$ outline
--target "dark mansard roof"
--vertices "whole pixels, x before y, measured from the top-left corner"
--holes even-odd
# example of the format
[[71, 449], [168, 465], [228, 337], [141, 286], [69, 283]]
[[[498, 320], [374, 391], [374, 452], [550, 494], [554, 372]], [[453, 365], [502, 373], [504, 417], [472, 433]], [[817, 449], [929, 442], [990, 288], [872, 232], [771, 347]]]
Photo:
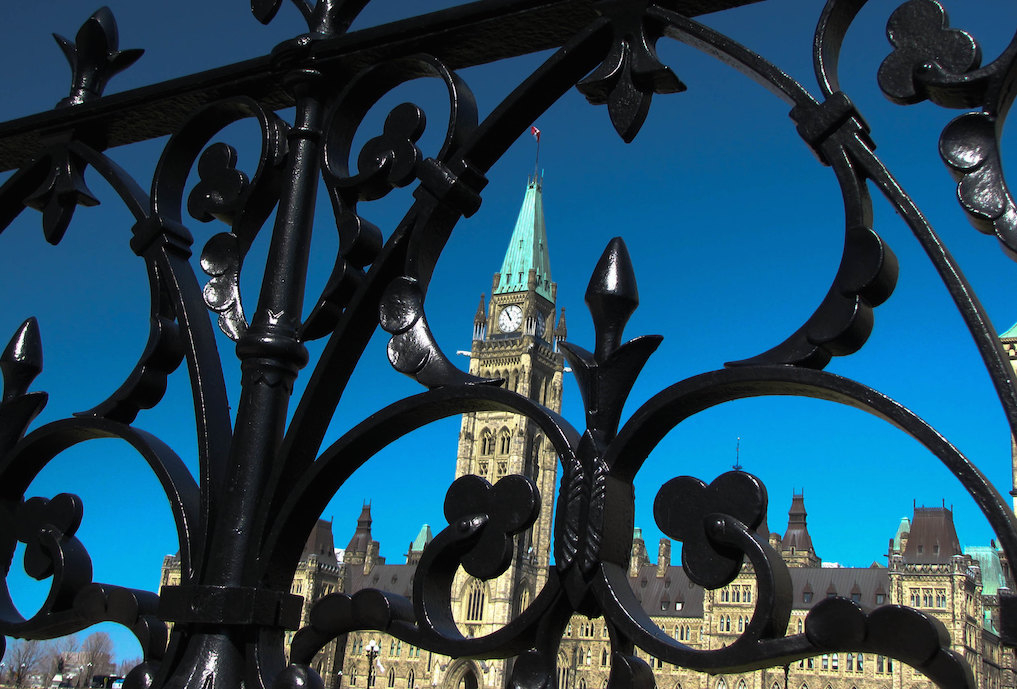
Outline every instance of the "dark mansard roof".
[[836, 596], [853, 599], [868, 608], [889, 603], [888, 569], [875, 567], [861, 568], [833, 567], [825, 568], [793, 567], [789, 569], [792, 579], [793, 609], [810, 609], [825, 598]]
[[319, 561], [325, 561], [334, 565], [338, 565], [336, 558], [331, 522], [319, 519], [308, 538], [301, 556], [301, 560], [305, 560], [312, 554], [317, 556]]
[[948, 563], [952, 557], [962, 553], [954, 524], [952, 511], [944, 507], [915, 507], [906, 548], [903, 554], [905, 562], [921, 564], [937, 564]]
[[636, 577], [629, 579], [630, 585], [643, 608], [654, 617], [661, 616], [686, 618], [691, 617], [702, 617], [704, 592], [703, 588], [693, 583], [680, 566], [669, 566], [663, 577], [657, 577], [657, 564], [650, 564], [642, 567]]

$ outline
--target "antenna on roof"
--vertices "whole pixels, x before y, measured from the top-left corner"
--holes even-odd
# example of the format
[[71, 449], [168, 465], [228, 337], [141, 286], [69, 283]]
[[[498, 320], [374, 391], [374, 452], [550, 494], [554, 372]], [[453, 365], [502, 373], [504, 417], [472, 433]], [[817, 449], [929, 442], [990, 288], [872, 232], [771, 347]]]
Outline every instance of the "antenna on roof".
[[736, 459], [735, 464], [731, 467], [735, 470], [738, 471], [742, 470], [742, 466], [740, 464], [740, 437], [736, 437]]

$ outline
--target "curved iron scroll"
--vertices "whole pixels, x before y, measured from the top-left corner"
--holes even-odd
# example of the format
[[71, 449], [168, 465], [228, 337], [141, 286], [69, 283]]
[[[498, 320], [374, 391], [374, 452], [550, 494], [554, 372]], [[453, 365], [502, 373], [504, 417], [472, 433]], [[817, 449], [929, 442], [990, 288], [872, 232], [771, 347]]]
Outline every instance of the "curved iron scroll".
[[[766, 513], [767, 493], [759, 478], [734, 470], [710, 482], [677, 475], [654, 496], [654, 516], [661, 530], [683, 544], [682, 564], [691, 581], [712, 590], [729, 584], [748, 562], [758, 590], [751, 618], [736, 641], [720, 649], [694, 649], [659, 628], [641, 606], [625, 575], [632, 544], [634, 480], [647, 456], [667, 432], [698, 412], [734, 400], [763, 395], [795, 395], [834, 401], [864, 410], [909, 433], [952, 471], [989, 520], [1010, 563], [1017, 559], [1017, 523], [1005, 501], [971, 462], [921, 419], [879, 391], [822, 370], [834, 358], [863, 348], [881, 304], [893, 296], [897, 259], [873, 226], [869, 185], [884, 194], [926, 249], [980, 350], [1012, 428], [1017, 429], [1017, 382], [983, 309], [944, 244], [878, 158], [866, 123], [838, 82], [840, 45], [865, 0], [828, 0], [816, 30], [814, 63], [821, 94], [813, 95], [766, 59], [692, 19], [697, 3], [588, 0], [478, 4], [356, 37], [343, 35], [365, 3], [361, 0], [294, 0], [309, 29], [247, 67], [258, 71], [245, 88], [191, 92], [187, 118], [176, 122], [147, 192], [104, 151], [119, 139], [100, 111], [106, 83], [141, 54], [120, 48], [112, 13], [100, 9], [71, 41], [57, 38], [74, 71], [71, 89], [56, 115], [38, 116], [32, 153], [0, 188], [0, 230], [27, 208], [40, 210], [45, 239], [59, 244], [79, 207], [99, 203], [84, 178], [100, 177], [133, 215], [130, 247], [146, 266], [151, 297], [149, 339], [130, 375], [109, 398], [85, 412], [30, 429], [47, 396], [28, 390], [41, 368], [40, 326], [31, 318], [15, 333], [0, 362], [5, 387], [0, 408], [0, 543], [8, 563], [23, 543], [26, 573], [52, 582], [45, 604], [30, 620], [18, 615], [5, 584], [0, 595], [0, 633], [34, 639], [52, 638], [107, 620], [128, 626], [141, 641], [146, 659], [128, 676], [127, 689], [323, 686], [311, 660], [329, 641], [354, 630], [377, 629], [424, 649], [456, 658], [514, 658], [509, 685], [529, 689], [554, 686], [558, 647], [572, 614], [605, 617], [612, 651], [610, 688], [654, 686], [653, 672], [636, 648], [671, 664], [712, 673], [764, 668], [827, 652], [856, 651], [896, 657], [945, 687], [973, 687], [973, 672], [933, 616], [894, 604], [869, 611], [845, 598], [826, 600], [809, 611], [802, 634], [786, 634], [792, 606], [788, 566], [756, 530]], [[655, 50], [662, 39], [676, 40], [715, 56], [755, 80], [788, 105], [799, 135], [837, 179], [846, 212], [842, 260], [811, 316], [784, 341], [751, 358], [674, 383], [622, 420], [628, 394], [661, 337], [622, 338], [624, 327], [639, 303], [634, 272], [623, 240], [612, 240], [595, 268], [586, 295], [597, 335], [591, 351], [563, 342], [587, 411], [583, 430], [529, 399], [455, 367], [429, 328], [425, 305], [433, 270], [457, 222], [479, 210], [487, 172], [535, 119], [574, 87], [606, 113], [624, 141], [636, 138], [655, 96], [687, 88]], [[288, 593], [305, 535], [347, 478], [394, 440], [440, 418], [484, 409], [528, 416], [552, 445], [562, 466], [554, 520], [554, 564], [530, 605], [505, 627], [480, 637], [465, 636], [456, 624], [450, 589], [460, 567], [476, 579], [495, 579], [511, 565], [513, 538], [536, 521], [542, 500], [534, 480], [517, 474], [492, 484], [474, 475], [459, 478], [444, 502], [448, 526], [423, 550], [410, 599], [377, 589], [329, 595], [316, 602], [284, 658], [284, 633], [299, 626], [301, 599]], [[975, 39], [952, 28], [934, 0], [909, 0], [888, 19], [893, 51], [879, 70], [880, 86], [896, 102], [982, 108], [950, 123], [939, 143], [944, 159], [959, 181], [958, 198], [978, 229], [995, 234], [1008, 252], [1017, 256], [1016, 213], [1000, 164], [999, 135], [1014, 92], [1016, 42], [984, 68]], [[32, 480], [59, 452], [93, 438], [123, 439], [149, 465], [170, 503], [180, 545], [181, 583], [156, 595], [92, 581], [91, 559], [76, 537], [83, 507], [76, 495], [27, 496]], [[389, 334], [389, 362], [428, 390], [375, 411], [322, 451], [326, 433], [361, 355], [378, 325]], [[160, 403], [169, 376], [184, 362], [190, 375], [199, 468], [196, 478], [167, 444], [132, 426], [139, 411]], [[415, 79], [436, 79], [448, 97], [449, 117], [437, 152], [420, 150], [427, 115], [415, 104], [397, 104], [354, 156], [353, 142], [372, 108], [399, 85]], [[458, 68], [550, 47], [558, 49], [483, 118]], [[327, 191], [340, 241], [330, 276], [304, 317], [304, 294], [319, 181]], [[235, 344], [243, 380], [234, 423], [208, 309]], [[388, 233], [361, 216], [361, 207], [412, 185], [412, 205]], [[255, 172], [239, 170], [237, 150], [219, 139], [241, 120], [254, 121], [261, 142]], [[240, 293], [249, 248], [272, 219], [258, 299]], [[184, 207], [195, 220], [229, 225], [205, 241], [199, 263], [210, 279], [201, 288], [193, 267]], [[326, 340], [290, 419], [294, 383], [309, 360], [306, 341]], [[498, 37], [465, 56], [456, 40], [495, 23], [506, 32]], [[281, 0], [254, 0], [251, 12], [267, 24], [281, 8]], [[1003, 601], [1004, 642], [1013, 643], [1013, 601]], [[276, 113], [293, 105], [291, 123]]]

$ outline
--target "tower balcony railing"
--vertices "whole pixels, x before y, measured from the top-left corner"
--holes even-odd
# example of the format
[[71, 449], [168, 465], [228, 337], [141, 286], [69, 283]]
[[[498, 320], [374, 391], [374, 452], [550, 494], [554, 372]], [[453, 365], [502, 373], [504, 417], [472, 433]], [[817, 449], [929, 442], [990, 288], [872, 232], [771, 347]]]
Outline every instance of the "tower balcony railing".
[[[367, 0], [251, 0], [254, 17], [267, 24], [281, 11], [301, 12], [308, 29], [257, 58], [106, 96], [107, 83], [139, 58], [141, 50], [121, 49], [113, 13], [100, 8], [71, 39], [57, 38], [73, 72], [69, 93], [55, 108], [0, 124], [0, 229], [37, 218], [47, 241], [59, 245], [97, 202], [121, 204], [129, 216], [129, 249], [144, 263], [151, 300], [148, 340], [135, 366], [105, 401], [70, 417], [33, 425], [48, 396], [32, 386], [43, 365], [40, 326], [28, 313], [0, 359], [0, 534], [7, 563], [22, 546], [26, 573], [49, 584], [49, 593], [37, 613], [23, 618], [4, 589], [0, 629], [7, 637], [49, 640], [109, 620], [135, 633], [145, 655], [123, 686], [209, 689], [322, 687], [311, 658], [334, 639], [355, 630], [378, 630], [422, 649], [454, 658], [514, 658], [507, 684], [526, 689], [557, 685], [558, 644], [573, 613], [606, 619], [611, 645], [610, 688], [655, 686], [647, 656], [707, 674], [785, 666], [807, 657], [846, 651], [889, 657], [915, 667], [942, 687], [972, 687], [976, 676], [936, 618], [898, 604], [869, 609], [840, 596], [813, 605], [801, 633], [787, 633], [792, 604], [788, 567], [756, 529], [766, 516], [766, 491], [757, 476], [736, 469], [710, 482], [682, 475], [659, 486], [652, 511], [661, 531], [682, 544], [682, 563], [691, 581], [710, 590], [728, 585], [748, 563], [756, 580], [751, 620], [724, 648], [693, 648], [662, 631], [641, 607], [626, 578], [634, 524], [634, 481], [650, 452], [684, 419], [731, 401], [770, 395], [802, 396], [853, 406], [905, 431], [943, 463], [984, 513], [1008, 562], [1017, 562], [1017, 524], [1006, 500], [972, 462], [918, 415], [866, 384], [825, 371], [831, 360], [860, 352], [898, 280], [898, 260], [873, 226], [872, 190], [902, 217], [953, 301], [1012, 431], [1017, 428], [1017, 380], [991, 321], [945, 243], [874, 150], [879, 137], [842, 87], [841, 48], [865, 0], [828, 0], [819, 13], [813, 44], [814, 89], [697, 18], [721, 10], [740, 11], [740, 0], [484, 0], [360, 31], [348, 31]], [[586, 419], [565, 419], [523, 396], [458, 369], [432, 331], [424, 301], [441, 254], [458, 223], [478, 212], [491, 170], [540, 117], [576, 87], [625, 142], [637, 141], [654, 102], [687, 88], [657, 50], [664, 41], [686, 44], [752, 78], [789, 110], [793, 129], [840, 189], [844, 219], [842, 258], [817, 306], [783, 341], [760, 354], [668, 384], [621, 422], [626, 398], [660, 337], [622, 338], [639, 300], [626, 244], [611, 240], [585, 292], [596, 334], [590, 351], [573, 342], [560, 343], [582, 395]], [[490, 580], [510, 566], [513, 537], [533, 525], [542, 502], [534, 480], [516, 474], [492, 484], [466, 475], [447, 489], [447, 526], [427, 545], [416, 568], [412, 600], [381, 590], [332, 594], [315, 603], [310, 623], [298, 630], [302, 600], [288, 590], [307, 534], [342, 485], [387, 445], [424, 425], [465, 412], [497, 410], [529, 416], [557, 451], [561, 473], [554, 520], [553, 563], [542, 588], [516, 619], [496, 632], [468, 638], [457, 627], [449, 592], [457, 570]], [[1017, 212], [1006, 182], [1000, 144], [1017, 66], [1017, 42], [984, 65], [975, 38], [951, 27], [933, 0], [910, 0], [887, 15], [891, 44], [878, 72], [879, 89], [901, 105], [923, 101], [966, 111], [947, 125], [938, 144], [973, 226], [1017, 256]], [[157, 594], [94, 581], [92, 560], [77, 536], [84, 504], [75, 494], [33, 495], [31, 482], [52, 461], [78, 445], [111, 438], [123, 441], [144, 459], [168, 501], [179, 542], [181, 583]], [[344, 404], [355, 368], [380, 328], [392, 367], [423, 390], [377, 410]], [[186, 371], [196, 430], [191, 448], [175, 448], [134, 424], [137, 414], [159, 404], [177, 369]], [[392, 107], [379, 125], [364, 125], [371, 110], [397, 87], [420, 78], [440, 85], [448, 118], [433, 150], [423, 151], [424, 110], [408, 102]], [[305, 301], [316, 207], [331, 206], [339, 236], [322, 291]], [[483, 116], [463, 72], [503, 60], [517, 71], [511, 91]], [[150, 180], [116, 162], [118, 150], [166, 137]], [[407, 208], [399, 221], [376, 227], [361, 208], [405, 187]], [[236, 149], [216, 139], [240, 121], [253, 127], [254, 169], [238, 170]], [[240, 388], [230, 397], [215, 328], [235, 343]], [[1004, 645], [1017, 643], [1015, 598], [1000, 596], [999, 634]], [[268, 246], [254, 299], [242, 279], [258, 269], [248, 254], [259, 232]], [[337, 413], [354, 422], [336, 441], [325, 442]], [[197, 233], [191, 220], [224, 222], [218, 234]], [[288, 659], [283, 639], [296, 629]]]

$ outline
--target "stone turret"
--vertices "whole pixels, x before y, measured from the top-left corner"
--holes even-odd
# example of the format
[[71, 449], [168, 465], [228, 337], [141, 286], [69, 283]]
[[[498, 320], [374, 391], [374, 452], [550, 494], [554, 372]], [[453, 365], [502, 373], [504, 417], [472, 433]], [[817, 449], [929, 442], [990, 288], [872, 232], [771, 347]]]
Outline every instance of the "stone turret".
[[480, 341], [484, 339], [486, 332], [486, 312], [485, 295], [482, 293], [474, 320], [473, 337], [473, 341]]
[[348, 565], [363, 565], [367, 557], [372, 541], [371, 529], [372, 521], [370, 503], [364, 503], [355, 531], [345, 549], [344, 562]]
[[789, 518], [787, 530], [781, 541], [781, 553], [786, 563], [791, 567], [817, 567], [821, 566], [821, 560], [816, 554], [807, 526], [807, 513], [804, 506], [804, 493], [794, 493], [792, 500], [792, 504], [789, 510]]
[[418, 563], [422, 555], [424, 548], [429, 544], [432, 539], [432, 533], [429, 524], [424, 524], [415, 539], [410, 543], [406, 557], [406, 564], [410, 565], [414, 565]]

